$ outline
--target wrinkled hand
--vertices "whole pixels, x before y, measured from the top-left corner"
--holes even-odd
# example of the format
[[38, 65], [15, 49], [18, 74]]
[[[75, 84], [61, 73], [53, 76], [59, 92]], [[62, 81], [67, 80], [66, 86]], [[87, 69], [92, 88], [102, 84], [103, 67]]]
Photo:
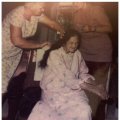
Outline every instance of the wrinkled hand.
[[89, 79], [85, 81], [87, 83], [92, 85], [96, 85], [96, 83], [94, 79], [93, 81], [90, 77]]
[[102, 98], [100, 99], [105, 99], [103, 100], [108, 99], [108, 95], [104, 86], [102, 85], [104, 84], [95, 85], [84, 82], [85, 83], [80, 84], [80, 88], [85, 89], [83, 90], [87, 90], [99, 96], [100, 97]]

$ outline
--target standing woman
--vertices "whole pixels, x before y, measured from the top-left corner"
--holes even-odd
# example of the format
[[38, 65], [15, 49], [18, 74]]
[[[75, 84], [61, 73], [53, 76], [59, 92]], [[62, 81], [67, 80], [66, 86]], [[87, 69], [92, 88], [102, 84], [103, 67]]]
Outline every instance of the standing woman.
[[[37, 28], [38, 22], [42, 23], [46, 25], [52, 29], [56, 30], [60, 32], [62, 37], [64, 31], [62, 27], [54, 21], [53, 21], [47, 17], [44, 13], [44, 9], [45, 3], [37, 2], [27, 2], [29, 3], [25, 3], [24, 6], [20, 6], [10, 11], [4, 19], [2, 25], [2, 66], [2, 88], [3, 98], [4, 100], [4, 96], [7, 91], [7, 87], [9, 82], [11, 78], [15, 77], [14, 74], [21, 59], [21, 54], [22, 56], [23, 49], [36, 49], [41, 48], [47, 45], [48, 46], [50, 45], [49, 42], [45, 42], [41, 44], [26, 38], [29, 38], [35, 34]], [[10, 115], [13, 117], [11, 118], [9, 117], [9, 119], [14, 120], [14, 115]], [[14, 101], [13, 104], [15, 104]], [[10, 112], [12, 111], [10, 110], [9, 110]], [[9, 116], [9, 114], [7, 115]], [[15, 113], [15, 110], [14, 111]]]
[[24, 6], [20, 6], [13, 10], [9, 13], [8, 14], [3, 21], [2, 28], [2, 42], [3, 46], [2, 51], [2, 78], [2, 93], [5, 93], [9, 81], [13, 75], [20, 61], [23, 49], [34, 49], [41, 48], [50, 44], [47, 42], [45, 42], [41, 44], [34, 41], [28, 40], [25, 39], [28, 37], [30, 37], [34, 35], [36, 31], [38, 23], [39, 22], [44, 24], [48, 26], [52, 29], [54, 29], [58, 31], [63, 35], [63, 29], [55, 22], [49, 19], [44, 13], [44, 9], [45, 3], [35, 3], [29, 2], [31, 3], [25, 3], [25, 5]]
[[[76, 4], [76, 8], [78, 8], [74, 14], [74, 21], [73, 19], [74, 28], [80, 32], [82, 37], [81, 41], [80, 50], [87, 65], [90, 71], [90, 75], [91, 74], [95, 77], [97, 85], [98, 84], [103, 84], [103, 85], [106, 89], [106, 85], [108, 78], [108, 73], [112, 59], [112, 43], [111, 39], [109, 35], [112, 31], [112, 27], [109, 19], [104, 9], [100, 5], [96, 5], [96, 3], [78, 2]], [[97, 96], [88, 94], [90, 99], [90, 103], [92, 107], [93, 111], [93, 115], [95, 115], [99, 104], [100, 104], [100, 100], [101, 101]], [[98, 4], [100, 4], [99, 2]]]

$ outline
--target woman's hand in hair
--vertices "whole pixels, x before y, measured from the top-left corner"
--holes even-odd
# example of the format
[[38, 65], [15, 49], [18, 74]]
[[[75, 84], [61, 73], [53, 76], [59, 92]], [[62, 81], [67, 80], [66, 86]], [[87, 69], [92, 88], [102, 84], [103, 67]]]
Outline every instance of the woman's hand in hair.
[[65, 33], [64, 29], [59, 30], [61, 31], [57, 31], [57, 34], [60, 35], [60, 38], [64, 38], [63, 37]]

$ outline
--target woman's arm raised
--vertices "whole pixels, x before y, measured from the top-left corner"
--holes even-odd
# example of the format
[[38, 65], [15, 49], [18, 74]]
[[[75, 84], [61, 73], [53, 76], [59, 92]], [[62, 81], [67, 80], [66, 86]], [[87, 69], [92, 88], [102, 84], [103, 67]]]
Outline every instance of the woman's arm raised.
[[43, 46], [50, 44], [47, 42], [41, 44], [36, 42], [35, 42], [32, 40], [27, 40], [22, 37], [22, 31], [20, 27], [15, 27], [17, 26], [10, 25], [10, 34], [11, 42], [17, 47], [24, 49], [35, 49], [45, 47]]
[[63, 27], [53, 20], [52, 20], [45, 15], [44, 14], [40, 17], [39, 22], [44, 24], [51, 28], [52, 29], [56, 30], [56, 31], [60, 32], [61, 36], [60, 34], [61, 38], [63, 36], [65, 31], [64, 31]]

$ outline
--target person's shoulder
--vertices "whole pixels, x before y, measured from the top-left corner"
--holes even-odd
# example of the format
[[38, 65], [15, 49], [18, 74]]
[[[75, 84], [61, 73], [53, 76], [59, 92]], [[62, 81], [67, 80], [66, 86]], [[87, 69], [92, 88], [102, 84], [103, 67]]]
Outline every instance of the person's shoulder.
[[82, 54], [79, 49], [78, 51], [77, 49], [76, 53], [77, 55], [80, 59], [83, 58]]
[[76, 52], [78, 57], [81, 62], [84, 61], [85, 61], [83, 55], [82, 57], [82, 52], [81, 54], [80, 50], [77, 50]]
[[52, 50], [51, 53], [51, 54], [55, 54], [59, 53], [59, 49], [54, 49], [56, 50]]
[[77, 54], [81, 56], [81, 54], [80, 50], [76, 50], [76, 54]]
[[60, 48], [58, 49], [52, 50], [50, 54], [52, 56], [59, 56], [61, 52], [60, 53]]
[[94, 11], [95, 10], [103, 11], [104, 9], [102, 6], [98, 5], [94, 5], [91, 7]]
[[18, 15], [23, 13], [24, 7], [25, 6], [19, 6], [17, 7], [12, 10], [11, 10], [9, 14], [17, 14]]
[[95, 10], [103, 10], [103, 6], [102, 5], [94, 4], [90, 3], [92, 4], [87, 3], [89, 4], [86, 4], [86, 9], [90, 10], [88, 9]]
[[11, 10], [11, 12], [19, 11], [25, 8], [23, 7], [25, 6], [17, 6], [17, 7]]

